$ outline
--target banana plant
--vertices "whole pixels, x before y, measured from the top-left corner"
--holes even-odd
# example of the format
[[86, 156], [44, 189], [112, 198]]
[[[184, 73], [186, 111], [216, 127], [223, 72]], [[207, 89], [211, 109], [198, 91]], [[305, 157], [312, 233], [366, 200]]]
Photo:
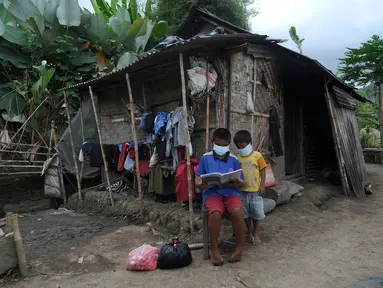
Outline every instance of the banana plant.
[[301, 55], [303, 52], [302, 47], [303, 41], [304, 43], [305, 38], [303, 38], [301, 39], [298, 35], [295, 27], [293, 26], [292, 25], [289, 31], [290, 37], [297, 46], [298, 50], [299, 49]]

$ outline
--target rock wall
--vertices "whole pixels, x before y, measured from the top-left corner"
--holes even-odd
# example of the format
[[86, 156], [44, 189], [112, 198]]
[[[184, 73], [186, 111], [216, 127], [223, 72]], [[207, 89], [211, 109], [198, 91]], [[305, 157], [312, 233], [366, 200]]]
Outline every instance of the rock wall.
[[364, 149], [363, 152], [364, 158], [366, 163], [377, 164], [383, 164], [383, 150], [381, 149]]

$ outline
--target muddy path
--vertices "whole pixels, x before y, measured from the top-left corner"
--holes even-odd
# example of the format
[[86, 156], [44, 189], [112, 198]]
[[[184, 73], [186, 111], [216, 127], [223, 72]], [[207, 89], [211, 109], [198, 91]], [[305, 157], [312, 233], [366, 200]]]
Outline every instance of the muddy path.
[[[22, 228], [24, 233], [27, 253], [34, 275], [28, 279], [7, 283], [7, 287], [17, 288], [74, 287], [267, 287], [342, 287], [379, 274], [383, 274], [383, 224], [383, 166], [369, 164], [368, 171], [374, 192], [372, 196], [357, 200], [340, 197], [334, 187], [309, 184], [303, 197], [296, 199], [291, 203], [277, 209], [267, 217], [263, 224], [262, 233], [263, 244], [258, 250], [246, 245], [244, 258], [242, 262], [234, 264], [225, 263], [223, 267], [212, 267], [208, 261], [203, 260], [201, 250], [193, 252], [193, 264], [185, 269], [170, 271], [158, 270], [146, 273], [136, 273], [125, 271], [124, 264], [127, 251], [144, 243], [153, 243], [165, 240], [160, 235], [153, 235], [149, 228], [129, 225], [122, 221], [73, 213], [63, 213], [59, 215], [49, 215], [53, 210], [33, 214], [22, 219]], [[229, 255], [231, 247], [224, 247], [225, 260]], [[83, 264], [77, 261], [83, 256]]]

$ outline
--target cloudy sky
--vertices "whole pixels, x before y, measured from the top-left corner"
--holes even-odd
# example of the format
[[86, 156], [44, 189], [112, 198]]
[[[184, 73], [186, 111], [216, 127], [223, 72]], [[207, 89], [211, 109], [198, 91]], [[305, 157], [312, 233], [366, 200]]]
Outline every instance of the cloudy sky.
[[[337, 58], [342, 57], [345, 51], [345, 47], [358, 47], [361, 42], [367, 41], [374, 33], [383, 37], [383, 0], [258, 0], [257, 9], [260, 13], [251, 20], [253, 32], [262, 34], [266, 34], [273, 38], [280, 38], [289, 39], [289, 35], [288, 31], [291, 26], [295, 26], [299, 36], [306, 39], [303, 44], [303, 53], [318, 60], [327, 67], [335, 72], [337, 67]], [[90, 0], [78, 0], [81, 6], [91, 9]], [[292, 49], [296, 49], [294, 44], [291, 40], [284, 45]]]

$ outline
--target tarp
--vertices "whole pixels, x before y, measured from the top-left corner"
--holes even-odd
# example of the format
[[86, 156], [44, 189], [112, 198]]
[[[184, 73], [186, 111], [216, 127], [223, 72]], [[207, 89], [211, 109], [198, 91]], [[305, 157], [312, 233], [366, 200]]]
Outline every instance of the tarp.
[[[99, 142], [97, 128], [92, 105], [90, 98], [86, 98], [82, 103], [82, 108], [84, 128], [85, 141]], [[76, 175], [75, 167], [73, 159], [71, 142], [68, 127], [63, 134], [59, 146], [60, 158], [64, 168], [66, 171], [74, 175]], [[81, 168], [81, 164], [78, 160], [78, 156], [83, 142], [82, 139], [82, 134], [81, 123], [80, 110], [76, 115], [71, 122], [75, 148], [75, 153], [78, 164], [79, 169]], [[85, 161], [84, 163], [83, 178], [87, 179], [96, 177], [99, 173], [99, 168], [90, 167], [89, 162]], [[96, 102], [98, 97], [95, 97]]]

